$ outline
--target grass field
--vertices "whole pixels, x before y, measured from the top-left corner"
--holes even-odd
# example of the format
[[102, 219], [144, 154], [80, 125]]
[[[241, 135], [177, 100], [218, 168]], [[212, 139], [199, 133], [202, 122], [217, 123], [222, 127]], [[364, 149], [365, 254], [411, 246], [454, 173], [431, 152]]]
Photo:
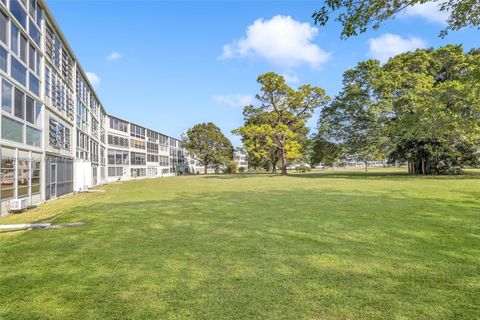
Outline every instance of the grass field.
[[411, 177], [396, 171], [371, 170], [368, 174], [348, 171], [329, 171], [286, 176], [259, 175], [189, 176], [128, 182], [103, 186], [106, 192], [74, 195], [42, 205], [26, 213], [0, 219], [0, 224], [39, 221], [60, 223], [84, 221], [84, 226], [70, 228], [0, 233], [0, 319], [326, 319], [480, 319], [480, 173], [451, 177]]

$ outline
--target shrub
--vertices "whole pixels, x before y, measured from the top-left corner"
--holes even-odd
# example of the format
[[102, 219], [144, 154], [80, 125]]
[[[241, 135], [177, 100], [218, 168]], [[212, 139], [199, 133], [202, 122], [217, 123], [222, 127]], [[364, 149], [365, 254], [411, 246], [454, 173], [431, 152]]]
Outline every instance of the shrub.
[[238, 173], [238, 171], [239, 171], [237, 162], [233, 161], [231, 161], [226, 164], [226, 169], [225, 167], [224, 173], [231, 174]]
[[303, 166], [299, 166], [295, 168], [296, 172], [302, 173], [306, 173], [311, 171], [311, 168], [308, 166], [307, 166], [301, 165]]

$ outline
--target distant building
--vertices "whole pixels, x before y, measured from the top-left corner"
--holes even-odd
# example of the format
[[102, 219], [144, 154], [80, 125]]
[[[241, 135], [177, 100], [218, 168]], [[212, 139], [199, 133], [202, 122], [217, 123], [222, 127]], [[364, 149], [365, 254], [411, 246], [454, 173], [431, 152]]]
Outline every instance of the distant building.
[[234, 152], [234, 160], [237, 164], [239, 169], [242, 168], [244, 168], [241, 170], [247, 171], [248, 169], [248, 165], [247, 156], [246, 152], [239, 150], [238, 150]]

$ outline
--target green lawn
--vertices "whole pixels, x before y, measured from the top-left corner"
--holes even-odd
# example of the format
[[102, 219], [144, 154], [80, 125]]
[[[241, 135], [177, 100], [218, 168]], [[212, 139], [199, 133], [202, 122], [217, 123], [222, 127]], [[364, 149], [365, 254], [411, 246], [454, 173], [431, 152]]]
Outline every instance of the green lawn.
[[467, 175], [452, 177], [411, 177], [396, 171], [366, 173], [345, 171], [293, 174], [286, 177], [267, 175], [188, 176], [128, 182], [103, 186], [106, 192], [75, 195], [45, 204], [29, 212], [0, 220], [0, 224], [37, 221], [61, 223], [84, 221], [86, 225], [70, 228], [0, 233], [0, 319], [352, 319], [480, 319], [480, 174], [473, 172]]

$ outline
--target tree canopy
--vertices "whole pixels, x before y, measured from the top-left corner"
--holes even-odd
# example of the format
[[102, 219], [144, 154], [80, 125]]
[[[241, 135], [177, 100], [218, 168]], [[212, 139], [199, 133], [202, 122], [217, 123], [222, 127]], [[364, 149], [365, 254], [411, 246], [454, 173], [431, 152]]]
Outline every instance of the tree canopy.
[[440, 10], [450, 13], [447, 21], [448, 25], [445, 29], [441, 31], [440, 35], [445, 36], [449, 30], [458, 30], [469, 26], [479, 28], [480, 24], [480, 2], [477, 0], [374, 0], [363, 1], [351, 0], [326, 0], [321, 8], [317, 11], [313, 13], [314, 23], [324, 26], [332, 17], [336, 21], [340, 22], [343, 28], [341, 35], [342, 38], [346, 38], [366, 32], [370, 26], [374, 29], [378, 29], [381, 23], [393, 17], [410, 6], [427, 3], [434, 3], [438, 4]]
[[461, 46], [448, 45], [438, 49], [419, 50], [398, 55], [382, 66], [375, 59], [360, 63], [353, 69], [344, 73], [343, 89], [330, 105], [323, 110], [319, 122], [319, 135], [334, 143], [342, 144], [349, 154], [365, 161], [386, 155], [392, 161], [407, 162], [411, 173], [429, 174], [434, 173], [456, 173], [463, 167], [476, 161], [480, 138], [480, 54], [475, 50], [465, 54]]
[[201, 161], [204, 166], [204, 172], [207, 173], [208, 167], [216, 167], [227, 164], [231, 160], [233, 159], [233, 146], [229, 140], [221, 131], [221, 129], [214, 124], [210, 122], [206, 123], [197, 124], [182, 135], [183, 145], [188, 151], [194, 154]]
[[256, 95], [256, 99], [262, 104], [258, 107], [246, 106], [243, 113], [245, 121], [244, 126], [234, 131], [234, 133], [241, 135], [244, 146], [247, 150], [249, 161], [266, 161], [270, 163], [274, 171], [278, 161], [281, 161], [281, 174], [287, 174], [287, 163], [301, 156], [307, 140], [308, 129], [305, 122], [311, 118], [315, 109], [326, 104], [329, 100], [324, 90], [320, 88], [302, 84], [296, 91], [288, 86], [282, 76], [269, 72], [259, 76], [257, 80], [261, 87], [261, 93]]

